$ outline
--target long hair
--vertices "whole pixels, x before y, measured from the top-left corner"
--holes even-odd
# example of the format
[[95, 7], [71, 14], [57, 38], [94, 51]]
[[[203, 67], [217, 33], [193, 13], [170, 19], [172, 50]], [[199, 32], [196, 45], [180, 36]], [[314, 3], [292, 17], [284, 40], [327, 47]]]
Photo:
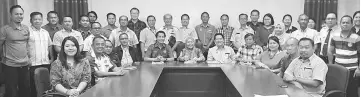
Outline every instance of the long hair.
[[67, 55], [64, 51], [64, 47], [67, 40], [68, 42], [68, 40], [74, 43], [77, 49], [77, 51], [74, 57], [75, 63], [76, 64], [80, 63], [80, 62], [82, 58], [82, 56], [80, 54], [79, 44], [76, 38], [72, 36], [67, 36], [69, 37], [65, 37], [62, 42], [61, 47], [61, 49], [59, 55], [59, 60], [64, 68], [65, 67], [68, 71], [69, 67], [67, 64]]
[[[282, 50], [281, 45], [278, 38], [275, 36], [271, 36], [270, 38], [269, 36], [268, 43], [268, 47], [269, 45], [270, 40], [271, 40], [275, 41], [278, 45], [278, 47], [279, 45], [278, 50]], [[268, 49], [270, 52], [269, 46]]]

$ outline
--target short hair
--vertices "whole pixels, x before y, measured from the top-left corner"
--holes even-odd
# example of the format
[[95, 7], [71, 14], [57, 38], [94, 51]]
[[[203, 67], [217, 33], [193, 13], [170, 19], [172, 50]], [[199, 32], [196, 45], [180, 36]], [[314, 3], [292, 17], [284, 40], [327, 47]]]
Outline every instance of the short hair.
[[220, 18], [221, 20], [223, 16], [226, 16], [228, 20], [229, 18], [230, 17], [226, 14], [222, 14]]
[[22, 7], [19, 5], [15, 5], [11, 6], [11, 7], [9, 11], [11, 14], [15, 8], [19, 8], [23, 10], [21, 11], [24, 11]]
[[[306, 14], [302, 14], [298, 16], [300, 17], [298, 18], [299, 20], [301, 16], [306, 16], [309, 21], [309, 18]], [[325, 21], [325, 20], [324, 19], [324, 21]]]
[[217, 33], [214, 35], [214, 39], [217, 37], [215, 36], [221, 35], [224, 40], [224, 35], [221, 33]]
[[112, 45], [113, 48], [113, 44], [108, 38], [107, 40], [106, 38], [105, 43], [108, 42]]
[[97, 13], [95, 11], [91, 11], [87, 13], [87, 15], [88, 17], [91, 13], [95, 15], [96, 18], [98, 18]]
[[140, 13], [139, 9], [135, 7], [134, 7], [130, 9], [130, 13], [132, 10], [137, 10], [138, 12], [139, 13]]
[[94, 22], [92, 23], [91, 24], [91, 28], [93, 28], [93, 24], [100, 24], [98, 25], [103, 26], [98, 22]]
[[157, 38], [161, 32], [162, 33], [163, 33], [166, 38], [166, 35], [164, 31], [158, 31], [155, 35]]
[[49, 17], [50, 14], [56, 14], [54, 15], [58, 16], [58, 13], [55, 11], [50, 11], [47, 13], [47, 17]]
[[284, 20], [287, 16], [290, 17], [292, 23], [292, 16], [289, 14], [285, 14], [287, 15], [284, 15], [282, 20]]
[[41, 15], [39, 16], [43, 17], [42, 13], [38, 12], [32, 12], [30, 15], [30, 20], [32, 20], [35, 15]]
[[263, 20], [263, 24], [264, 22], [264, 18], [266, 17], [270, 17], [271, 19], [271, 25], [274, 25], [274, 20], [273, 16], [269, 13], [268, 13], [264, 15]]
[[74, 19], [69, 15], [65, 15], [63, 18], [63, 22], [65, 17], [70, 17], [68, 18]]
[[[270, 41], [271, 40], [275, 41], [278, 45], [279, 45], [278, 50], [282, 50], [281, 45], [279, 41], [279, 40], [280, 39], [275, 36], [271, 36], [270, 38], [269, 36], [268, 42], [268, 46]], [[270, 50], [269, 47], [268, 48], [268, 50]]]
[[239, 18], [240, 20], [240, 16], [245, 15], [248, 20], [248, 15], [244, 13], [240, 13], [242, 14], [239, 14]]
[[164, 19], [168, 14], [173, 20], [173, 16], [170, 14], [168, 13], [164, 15], [163, 18]]
[[202, 12], [201, 17], [203, 14], [207, 14], [209, 18], [209, 13], [207, 12]]
[[119, 38], [123, 35], [125, 35], [129, 38], [128, 34], [126, 33], [121, 33], [118, 38], [121, 39]]
[[105, 38], [104, 38], [99, 35], [95, 35], [92, 41], [92, 45], [93, 45], [94, 41], [99, 38], [99, 39], [103, 39], [105, 42]]
[[314, 41], [312, 39], [304, 37], [305, 38], [301, 38], [298, 42], [298, 46], [299, 45], [301, 41], [309, 41], [311, 43], [312, 47], [316, 46], [314, 45]]
[[107, 20], [109, 16], [112, 15], [115, 17], [117, 16], [113, 13], [109, 13], [105, 16], [107, 16]]
[[254, 34], [250, 33], [248, 33], [244, 36], [244, 40], [245, 39], [251, 36], [252, 36], [252, 39], [254, 39]]
[[80, 22], [81, 20], [81, 18], [85, 17], [89, 19], [90, 18], [86, 15], [80, 15], [79, 20]]
[[151, 18], [152, 17], [156, 20], [155, 16], [151, 15], [150, 14], [147, 18], [147, 20], [148, 22], [150, 17]]
[[360, 13], [360, 11], [356, 11], [353, 15], [353, 17], [354, 19], [356, 15]]
[[119, 17], [119, 21], [120, 21], [122, 17], [126, 17], [127, 22], [128, 21], [128, 17], [124, 15], [123, 15]]
[[253, 9], [250, 14], [254, 13], [252, 12], [257, 12], [259, 16], [260, 14], [260, 12], [258, 10], [254, 9]]
[[326, 15], [327, 18], [327, 15], [332, 14], [334, 14], [337, 20], [338, 15], [337, 17], [337, 14], [335, 12], [331, 12]]
[[188, 17], [189, 20], [190, 18], [188, 14], [183, 14], [181, 17], [181, 21], [184, 16]]
[[340, 22], [341, 23], [343, 18], [347, 17], [351, 19], [351, 25], [353, 22], [353, 18], [349, 15], [343, 15], [345, 16], [341, 17]]

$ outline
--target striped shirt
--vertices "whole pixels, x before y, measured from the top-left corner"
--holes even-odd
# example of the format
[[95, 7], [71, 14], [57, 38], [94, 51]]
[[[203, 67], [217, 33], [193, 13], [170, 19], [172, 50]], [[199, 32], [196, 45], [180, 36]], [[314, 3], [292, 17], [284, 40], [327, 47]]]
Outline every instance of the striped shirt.
[[350, 35], [346, 37], [342, 37], [341, 35], [333, 36], [331, 40], [331, 46], [333, 46], [335, 51], [335, 62], [340, 65], [342, 65], [346, 67], [357, 67], [358, 65], [358, 60], [359, 56], [358, 56], [357, 52], [360, 48], [360, 39], [359, 35], [355, 34], [356, 33], [351, 33]]
[[233, 47], [231, 42], [230, 42], [232, 34], [234, 30], [234, 27], [229, 26], [223, 27], [224, 26], [217, 28], [217, 33], [220, 33], [224, 35], [225, 42], [224, 40], [225, 44], [226, 45], [232, 47]]
[[49, 61], [49, 56], [48, 58], [49, 50], [48, 51], [49, 47], [50, 46], [52, 45], [52, 41], [51, 41], [49, 33], [44, 29], [40, 28], [39, 30], [31, 26], [30, 30], [29, 28], [30, 33], [29, 38], [29, 48], [30, 56], [31, 66], [35, 66], [39, 65], [50, 64]]

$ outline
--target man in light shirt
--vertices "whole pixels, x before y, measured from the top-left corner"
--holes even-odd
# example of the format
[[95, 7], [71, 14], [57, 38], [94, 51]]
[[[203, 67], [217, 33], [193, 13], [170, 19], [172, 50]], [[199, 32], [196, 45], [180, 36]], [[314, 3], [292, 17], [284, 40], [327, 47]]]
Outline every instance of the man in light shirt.
[[300, 29], [297, 30], [292, 33], [291, 36], [292, 37], [297, 38], [295, 39], [299, 40], [302, 38], [306, 38], [304, 37], [312, 39], [315, 43], [318, 43], [317, 34], [318, 32], [315, 30], [311, 29], [307, 27], [309, 21], [309, 17], [307, 15], [303, 14], [301, 14], [298, 19], [298, 22], [300, 26]]
[[341, 28], [337, 25], [337, 17], [335, 13], [328, 13], [326, 17], [325, 23], [326, 21], [326, 27], [322, 28], [320, 32], [318, 37], [320, 41], [320, 46], [318, 51], [320, 51], [319, 54], [320, 58], [322, 58], [326, 63], [333, 63], [333, 59], [332, 58], [332, 62], [329, 62], [329, 61], [327, 53], [329, 46], [330, 48], [330, 43], [333, 36], [339, 36], [341, 32]]
[[189, 37], [192, 37], [194, 39], [198, 39], [197, 33], [196, 33], [194, 28], [190, 28], [188, 27], [190, 18], [188, 14], [183, 14], [181, 17], [182, 28], [181, 26], [179, 30], [179, 31], [176, 36], [176, 40], [177, 40], [176, 44], [173, 46], [172, 50], [175, 51], [176, 51], [177, 56], [179, 56], [181, 51], [182, 51], [184, 47], [185, 48], [186, 39]]
[[55, 50], [58, 54], [60, 52], [61, 48], [61, 44], [64, 38], [70, 36], [72, 36], [76, 38], [79, 43], [79, 51], [82, 51], [84, 45], [83, 44], [83, 38], [80, 32], [77, 31], [72, 29], [73, 24], [73, 20], [72, 20], [71, 16], [67, 16], [63, 17], [63, 28], [65, 28], [55, 33], [53, 41], [53, 45], [55, 45]]
[[161, 28], [157, 30], [162, 31], [166, 32], [165, 33], [166, 38], [165, 39], [165, 43], [169, 45], [173, 48], [176, 42], [176, 34], [177, 34], [179, 29], [176, 27], [172, 25], [172, 20], [173, 18], [171, 14], [165, 14], [163, 17], [163, 18], [165, 25]]
[[135, 33], [127, 27], [128, 19], [128, 17], [123, 15], [119, 17], [119, 21], [120, 27], [112, 31], [109, 37], [109, 39], [112, 43], [113, 45], [114, 43], [114, 47], [119, 46], [121, 44], [119, 40], [119, 35], [123, 33], [126, 33], [128, 35], [129, 39], [129, 45], [132, 46], [136, 47], [136, 43], [137, 44], [139, 43], [137, 37]]
[[233, 59], [234, 54], [235, 56], [234, 50], [230, 47], [225, 45], [224, 42], [224, 38], [223, 34], [219, 33], [216, 33], [214, 37], [216, 46], [209, 49], [207, 59], [207, 63], [230, 63], [234, 62]]
[[140, 33], [140, 38], [139, 40], [141, 44], [142, 57], [143, 59], [147, 50], [150, 45], [155, 43], [156, 39], [155, 34], [157, 31], [156, 26], [155, 28], [156, 19], [153, 15], [149, 15], [147, 18], [148, 27], [143, 29]]
[[236, 28], [232, 34], [230, 41], [232, 42], [235, 50], [238, 50], [241, 46], [245, 44], [245, 40], [244, 37], [247, 33], [251, 33], [254, 34], [254, 32], [252, 28], [248, 26], [247, 27], [248, 15], [243, 13], [239, 15], [239, 22], [241, 26], [239, 27], [241, 28]]

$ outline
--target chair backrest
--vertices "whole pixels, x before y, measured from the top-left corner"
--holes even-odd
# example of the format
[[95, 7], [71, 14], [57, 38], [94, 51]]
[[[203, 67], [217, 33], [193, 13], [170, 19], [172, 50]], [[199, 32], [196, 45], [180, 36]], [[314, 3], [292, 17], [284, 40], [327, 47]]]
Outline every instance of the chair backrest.
[[345, 92], [346, 92], [347, 87], [349, 78], [349, 70], [346, 68], [340, 65], [336, 64], [329, 64], [328, 67], [328, 71], [326, 77], [326, 92], [332, 90], [339, 90]]
[[51, 88], [50, 83], [50, 77], [49, 70], [47, 68], [41, 67], [36, 69], [35, 68], [34, 75], [34, 80], [37, 92], [37, 97], [42, 97], [43, 93]]

